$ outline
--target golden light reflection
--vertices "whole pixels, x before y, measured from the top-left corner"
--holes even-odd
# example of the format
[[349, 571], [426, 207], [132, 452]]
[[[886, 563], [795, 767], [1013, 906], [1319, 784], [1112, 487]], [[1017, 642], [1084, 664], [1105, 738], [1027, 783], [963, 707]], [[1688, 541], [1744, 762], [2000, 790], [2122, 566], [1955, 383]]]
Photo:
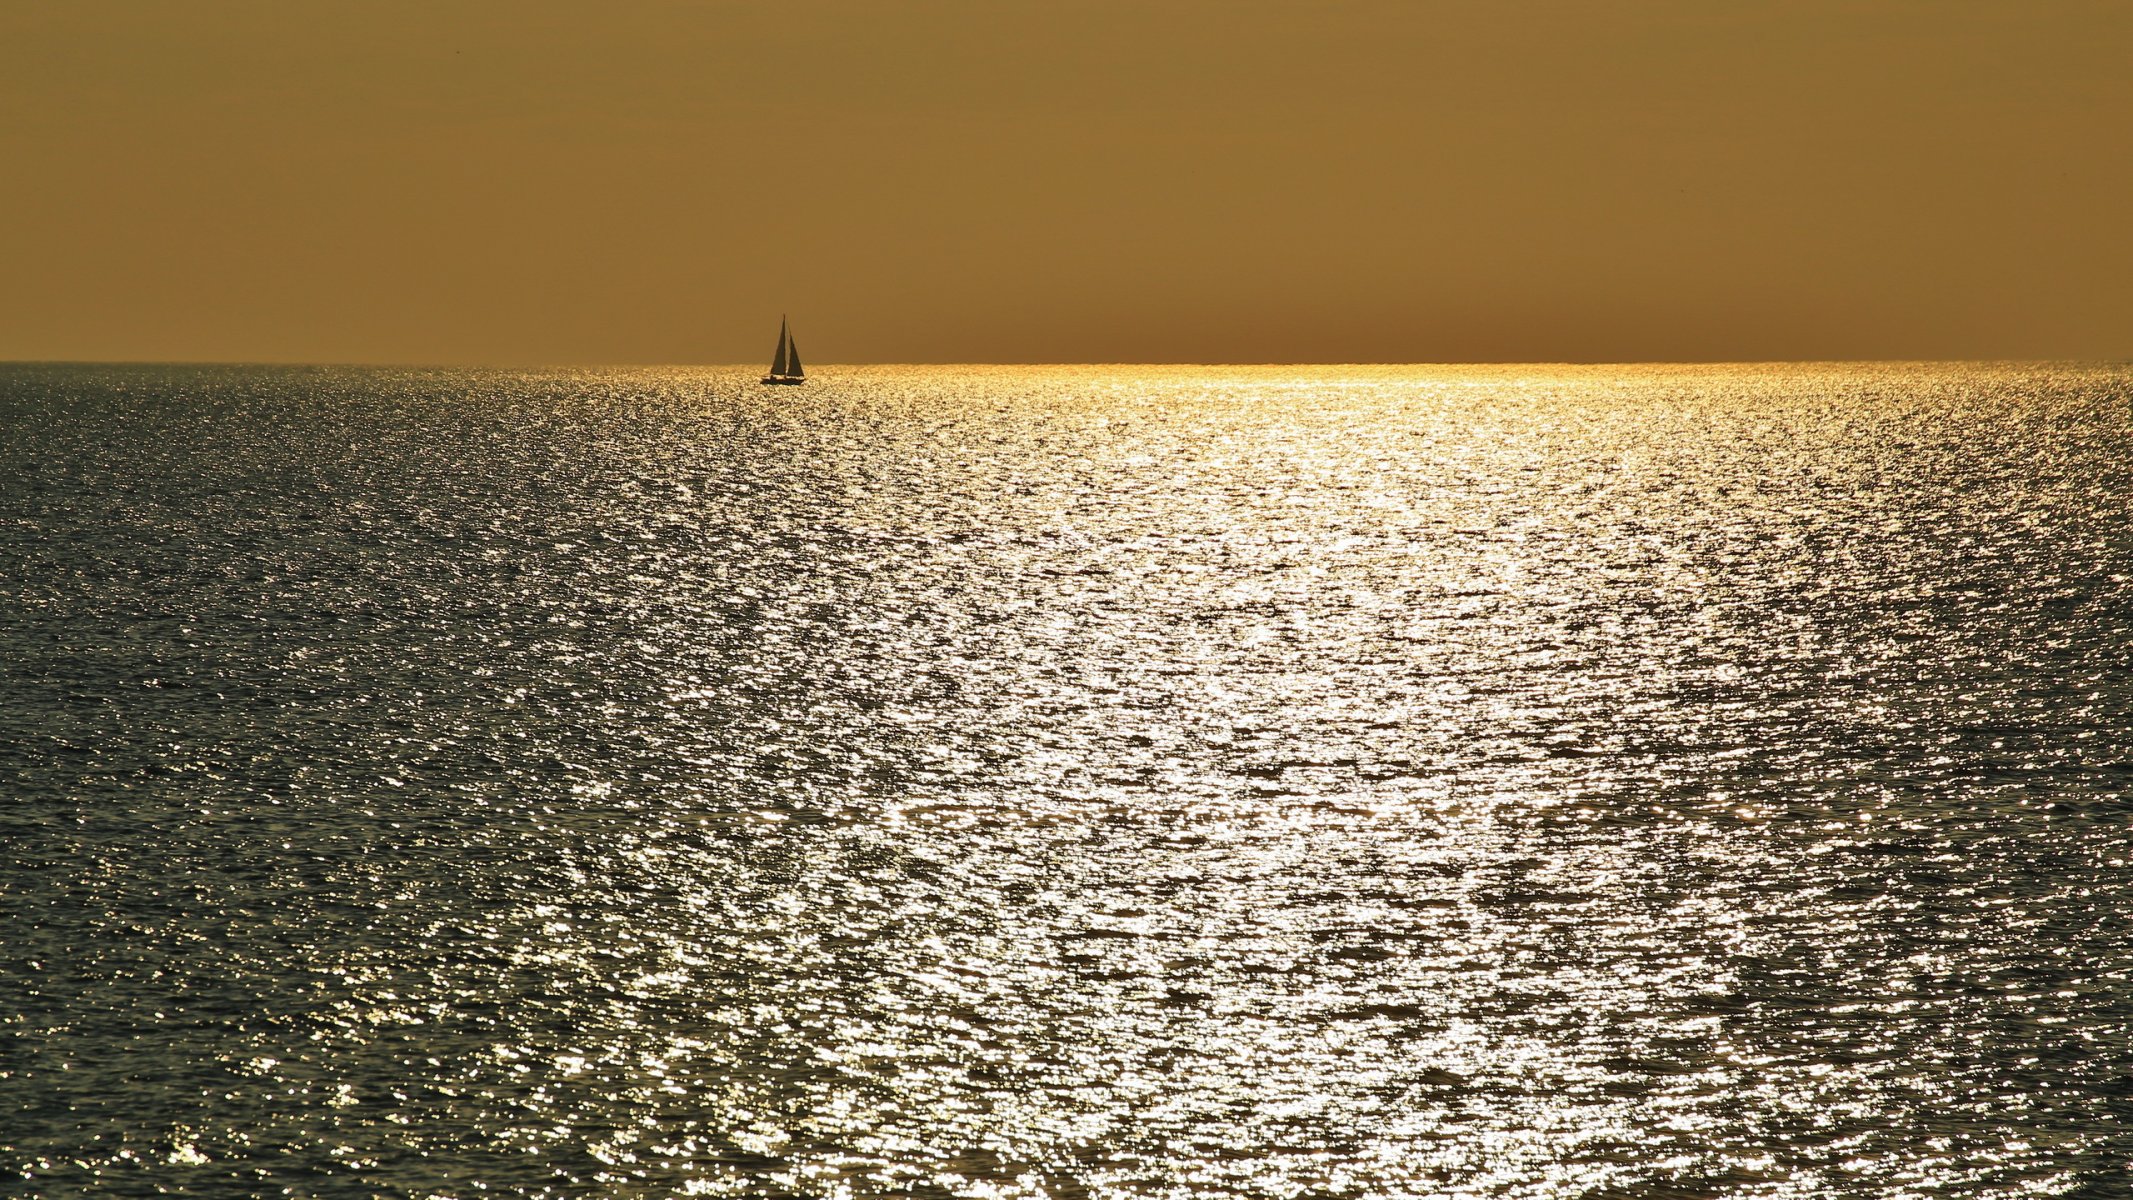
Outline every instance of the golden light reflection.
[[[82, 885], [119, 914], [96, 935], [185, 980], [176, 992], [119, 957], [105, 1002], [188, 1067], [201, 1103], [94, 1160], [206, 1172], [276, 1156], [380, 1190], [581, 1194], [1594, 1196], [1667, 1186], [1688, 1194], [1990, 1194], [2077, 1178], [2116, 1136], [2073, 1101], [2106, 1094], [2113, 966], [2110, 871], [2127, 856], [2108, 796], [2120, 714], [2108, 674], [2048, 616], [2086, 598], [2011, 587], [2043, 576], [2027, 515], [2111, 580], [2123, 526], [2092, 481], [2112, 478], [2126, 418], [2113, 374], [1729, 370], [1411, 371], [1357, 368], [1325, 380], [1286, 371], [854, 372], [772, 405], [713, 374], [612, 373], [526, 381], [478, 414], [421, 379], [344, 419], [387, 423], [370, 510], [310, 522], [287, 564], [346, 560], [319, 604], [357, 617], [293, 627], [318, 653], [266, 647], [303, 689], [218, 720], [275, 720], [294, 764], [245, 821], [227, 820], [227, 780], [269, 769], [199, 734], [196, 772], [110, 772], [169, 801], [157, 872], [89, 842]], [[468, 472], [469, 421], [500, 461]], [[75, 809], [25, 835], [93, 828]], [[214, 572], [237, 590], [271, 573]]]

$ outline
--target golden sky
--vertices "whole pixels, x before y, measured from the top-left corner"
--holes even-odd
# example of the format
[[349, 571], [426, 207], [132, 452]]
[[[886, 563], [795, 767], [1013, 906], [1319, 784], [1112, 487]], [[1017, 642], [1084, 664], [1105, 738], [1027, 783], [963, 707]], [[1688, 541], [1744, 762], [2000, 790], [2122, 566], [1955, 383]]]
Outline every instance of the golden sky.
[[787, 312], [811, 363], [987, 361], [1401, 361], [2133, 357], [2133, 4], [2117, 0], [1144, 0], [1140, 2], [484, 0], [0, 0], [0, 358], [489, 363], [760, 362]]

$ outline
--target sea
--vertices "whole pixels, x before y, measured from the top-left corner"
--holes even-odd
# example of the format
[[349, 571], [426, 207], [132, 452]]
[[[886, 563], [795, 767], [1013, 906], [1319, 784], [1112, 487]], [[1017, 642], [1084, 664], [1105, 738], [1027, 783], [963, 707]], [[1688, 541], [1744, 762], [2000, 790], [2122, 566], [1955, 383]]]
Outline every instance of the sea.
[[2133, 1197], [2133, 368], [2077, 364], [1369, 367], [822, 367], [803, 388], [759, 388], [752, 369], [496, 370], [33, 364], [0, 366], [0, 1196], [1490, 1198], [1505, 1200]]

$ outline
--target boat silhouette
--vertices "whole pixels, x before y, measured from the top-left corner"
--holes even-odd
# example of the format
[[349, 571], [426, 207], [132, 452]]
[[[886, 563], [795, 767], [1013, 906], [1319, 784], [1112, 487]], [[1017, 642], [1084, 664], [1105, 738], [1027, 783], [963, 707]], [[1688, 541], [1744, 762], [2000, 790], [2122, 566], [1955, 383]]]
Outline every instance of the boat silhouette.
[[804, 372], [795, 342], [790, 336], [786, 321], [781, 315], [781, 329], [776, 353], [769, 373], [759, 381], [765, 385], [798, 385], [804, 382]]

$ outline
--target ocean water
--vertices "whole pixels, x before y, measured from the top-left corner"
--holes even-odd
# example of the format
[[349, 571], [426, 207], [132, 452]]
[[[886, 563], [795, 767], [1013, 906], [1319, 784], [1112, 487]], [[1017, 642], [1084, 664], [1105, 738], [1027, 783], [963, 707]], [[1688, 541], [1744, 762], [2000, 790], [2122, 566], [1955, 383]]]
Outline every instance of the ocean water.
[[1676, 368], [822, 369], [805, 389], [758, 389], [753, 370], [559, 372], [0, 366], [0, 1194], [25, 1196], [1480, 1197], [1484, 1198], [2133, 1196], [2133, 370], [2117, 367], [1888, 365]]

